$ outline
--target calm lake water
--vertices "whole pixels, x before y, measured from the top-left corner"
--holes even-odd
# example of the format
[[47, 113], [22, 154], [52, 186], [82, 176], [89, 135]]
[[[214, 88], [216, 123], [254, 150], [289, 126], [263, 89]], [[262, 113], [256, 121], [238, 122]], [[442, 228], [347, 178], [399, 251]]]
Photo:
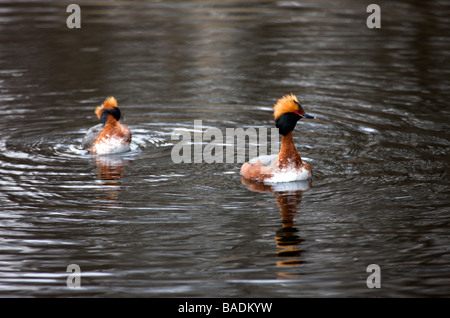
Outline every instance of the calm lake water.
[[[450, 297], [450, 154], [450, 32], [449, 3], [445, 1], [381, 1], [381, 29], [369, 29], [366, 24], [368, 1], [340, 1], [163, 1], [77, 1], [81, 8], [81, 29], [67, 29], [66, 2], [0, 1], [0, 297], [79, 297]], [[276, 187], [245, 182], [239, 176], [240, 163], [174, 163], [170, 153], [179, 140], [171, 137], [175, 128], [194, 133], [194, 120], [202, 120], [203, 130], [216, 127], [225, 134], [226, 128], [273, 128], [272, 106], [280, 96], [293, 92], [300, 98], [306, 111], [317, 116], [316, 120], [300, 121], [293, 136], [301, 156], [314, 167], [312, 183], [281, 184]], [[115, 96], [133, 136], [131, 152], [108, 156], [91, 156], [79, 146], [87, 129], [98, 122], [93, 110], [110, 95]], [[370, 263], [380, 266], [381, 288], [369, 289], [366, 283]], [[81, 271], [81, 288], [67, 288], [68, 265], [77, 264]], [[206, 147], [211, 141], [206, 139], [195, 146]], [[257, 146], [268, 146], [264, 139]]]

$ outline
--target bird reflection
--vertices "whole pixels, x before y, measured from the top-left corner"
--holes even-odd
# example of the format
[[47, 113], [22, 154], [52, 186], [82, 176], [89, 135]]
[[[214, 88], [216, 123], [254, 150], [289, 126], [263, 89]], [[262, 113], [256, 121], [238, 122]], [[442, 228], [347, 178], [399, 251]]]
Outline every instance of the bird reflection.
[[128, 165], [128, 161], [119, 156], [113, 155], [103, 155], [101, 156], [95, 156], [94, 162], [98, 168], [96, 172], [98, 179], [102, 181], [101, 194], [98, 198], [104, 199], [115, 203], [118, 199], [121, 188], [121, 184], [120, 180], [123, 175], [124, 167]]
[[[301, 244], [303, 240], [298, 233], [299, 231], [295, 224], [295, 216], [298, 211], [298, 205], [301, 204], [303, 191], [311, 187], [311, 181], [301, 181], [268, 185], [266, 184], [250, 181], [241, 177], [242, 184], [246, 185], [249, 190], [256, 192], [269, 193], [274, 193], [277, 204], [280, 208], [281, 220], [281, 227], [276, 231], [275, 235], [276, 245], [278, 249], [276, 253], [279, 259], [275, 264], [280, 267], [297, 267], [303, 263], [302, 256]], [[279, 279], [293, 279], [298, 277], [302, 273], [284, 272], [278, 272]]]

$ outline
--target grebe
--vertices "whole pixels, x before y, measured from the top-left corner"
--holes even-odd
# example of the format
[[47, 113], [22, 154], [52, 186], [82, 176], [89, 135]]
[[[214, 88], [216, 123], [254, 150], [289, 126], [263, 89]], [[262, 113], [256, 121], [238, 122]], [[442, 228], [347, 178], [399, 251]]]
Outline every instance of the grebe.
[[312, 176], [312, 169], [310, 165], [302, 160], [294, 144], [292, 133], [296, 125], [297, 121], [303, 118], [316, 118], [306, 113], [294, 94], [288, 94], [279, 99], [274, 106], [274, 118], [276, 126], [282, 136], [281, 148], [278, 155], [270, 155], [257, 157], [242, 165], [240, 172], [245, 179], [261, 182], [285, 182], [310, 179]]
[[120, 118], [121, 113], [117, 105], [117, 100], [113, 97], [108, 97], [102, 104], [96, 108], [95, 113], [101, 122], [101, 123], [89, 129], [82, 142], [82, 148], [87, 150], [93, 154], [108, 154], [124, 152], [130, 150], [131, 133], [127, 126], [123, 125], [118, 122]]

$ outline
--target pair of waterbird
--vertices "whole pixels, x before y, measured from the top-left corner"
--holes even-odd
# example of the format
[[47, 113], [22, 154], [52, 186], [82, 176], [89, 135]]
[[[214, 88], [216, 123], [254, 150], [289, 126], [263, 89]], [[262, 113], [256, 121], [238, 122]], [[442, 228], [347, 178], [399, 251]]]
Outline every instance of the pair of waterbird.
[[[292, 133], [298, 121], [302, 119], [310, 119], [315, 117], [306, 113], [295, 95], [288, 94], [277, 100], [274, 106], [274, 116], [275, 124], [282, 136], [282, 140], [279, 154], [270, 156], [262, 156], [254, 158], [242, 165], [240, 172], [243, 178], [259, 182], [276, 182], [277, 176], [285, 174], [290, 174], [289, 181], [298, 180], [306, 180], [312, 178], [312, 169], [310, 164], [303, 161], [295, 146]], [[101, 105], [96, 108], [95, 112], [101, 123], [89, 129], [82, 142], [82, 147], [91, 153], [100, 155], [124, 152], [129, 150], [131, 141], [132, 135], [128, 127], [119, 122], [121, 114], [117, 104], [117, 100], [113, 97], [109, 97]]]

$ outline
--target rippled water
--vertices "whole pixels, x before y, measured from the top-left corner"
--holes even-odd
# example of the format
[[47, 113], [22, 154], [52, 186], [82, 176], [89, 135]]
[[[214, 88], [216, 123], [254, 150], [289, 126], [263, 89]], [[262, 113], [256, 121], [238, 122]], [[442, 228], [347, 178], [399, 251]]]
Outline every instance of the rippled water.
[[[159, 2], [155, 1], [79, 2], [82, 12], [81, 29], [66, 28], [66, 5], [61, 2], [0, 1], [0, 296], [99, 296], [104, 297], [209, 296], [213, 297], [450, 296], [450, 244], [449, 129], [450, 69], [449, 4], [444, 1], [397, 3], [382, 1], [381, 5], [381, 29], [367, 29], [367, 3], [359, 1], [253, 1], [246, 4], [236, 1]], [[202, 120], [203, 128], [273, 128], [271, 106], [283, 94], [292, 92], [301, 98], [304, 108], [318, 119], [299, 123], [293, 136], [301, 154], [315, 169], [312, 183], [292, 183], [273, 187], [249, 183], [239, 177], [240, 163], [172, 163], [173, 129], [194, 132], [194, 120]], [[97, 123], [93, 109], [109, 95], [115, 96], [133, 136], [131, 151], [120, 155], [92, 156], [79, 148], [86, 130]], [[379, 264], [381, 271], [381, 289], [369, 289], [366, 284], [368, 264]], [[66, 286], [68, 264], [77, 264], [81, 270], [81, 289], [71, 289]]]

